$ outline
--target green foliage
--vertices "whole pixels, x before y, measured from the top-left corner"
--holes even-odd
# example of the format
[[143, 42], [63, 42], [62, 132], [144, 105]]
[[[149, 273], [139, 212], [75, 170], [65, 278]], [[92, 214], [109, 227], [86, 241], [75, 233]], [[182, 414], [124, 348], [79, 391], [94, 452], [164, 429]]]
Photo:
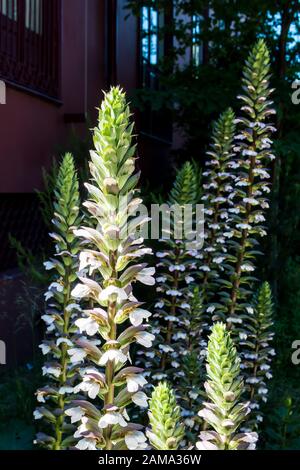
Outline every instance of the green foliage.
[[267, 426], [265, 431], [267, 440], [266, 447], [269, 450], [299, 450], [300, 442], [300, 424], [299, 401], [297, 396], [297, 403], [289, 396], [280, 403], [276, 407], [268, 416], [267, 421]]
[[44, 263], [46, 270], [53, 272], [51, 283], [45, 297], [48, 302], [46, 314], [42, 317], [47, 326], [47, 335], [40, 347], [47, 360], [43, 368], [43, 375], [47, 376], [47, 382], [45, 386], [37, 391], [37, 399], [41, 405], [34, 412], [35, 419], [42, 419], [47, 423], [46, 430], [50, 434], [38, 433], [36, 442], [48, 448], [55, 450], [66, 449], [70, 444], [69, 434], [70, 430], [66, 424], [64, 415], [65, 407], [70, 403], [76, 371], [70, 357], [73, 345], [73, 337], [76, 330], [74, 323], [79, 310], [71, 297], [71, 290], [76, 277], [76, 272], [78, 268], [77, 256], [79, 251], [79, 244], [73, 232], [80, 222], [79, 207], [79, 197], [78, 182], [72, 155], [67, 153], [63, 159], [59, 170], [54, 191], [55, 198], [53, 203], [54, 215], [52, 222], [54, 232], [50, 234], [55, 243], [55, 257]]
[[200, 179], [199, 168], [195, 162], [186, 162], [177, 172], [175, 180], [172, 188], [170, 192], [169, 201], [170, 204], [177, 204], [182, 206], [186, 204], [196, 204], [199, 200], [200, 183]]
[[150, 400], [150, 405], [149, 418], [150, 428], [146, 433], [153, 448], [159, 450], [177, 450], [184, 436], [184, 427], [181, 423], [180, 413], [180, 409], [177, 405], [175, 395], [169, 385], [165, 381], [164, 383], [160, 383], [155, 387]]
[[21, 272], [29, 279], [33, 281], [36, 285], [40, 285], [44, 286], [48, 280], [48, 276], [43, 272], [41, 272], [40, 265], [40, 259], [30, 250], [24, 247], [21, 242], [11, 235], [9, 235], [9, 241], [11, 246], [15, 251], [17, 256], [18, 266]]
[[238, 357], [236, 349], [230, 335], [226, 330], [226, 325], [221, 323], [215, 323], [209, 338], [207, 356], [207, 374], [208, 378], [205, 384], [205, 389], [209, 402], [204, 402], [204, 408], [198, 413], [214, 431], [202, 431], [200, 434], [200, 440], [197, 444], [197, 448], [201, 450], [239, 450], [254, 449], [257, 438], [257, 433], [237, 433], [241, 425], [249, 412], [249, 404], [241, 402], [244, 386], [243, 380], [240, 374], [240, 360]]
[[40, 207], [41, 213], [45, 224], [49, 229], [51, 226], [51, 222], [53, 215], [54, 210], [53, 203], [53, 195], [57, 180], [59, 170], [59, 166], [56, 160], [53, 158], [50, 172], [43, 168], [43, 187], [44, 185], [43, 191], [36, 191], [38, 197], [40, 202]]

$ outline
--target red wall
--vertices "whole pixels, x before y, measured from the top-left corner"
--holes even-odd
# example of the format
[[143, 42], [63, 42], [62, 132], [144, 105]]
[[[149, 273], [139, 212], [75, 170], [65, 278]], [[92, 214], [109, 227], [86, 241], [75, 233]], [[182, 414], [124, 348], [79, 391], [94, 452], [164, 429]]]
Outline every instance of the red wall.
[[[95, 118], [95, 108], [98, 104], [101, 89], [105, 88], [105, 53], [104, 0], [62, 0], [63, 7], [62, 14], [62, 68], [61, 73], [62, 95], [62, 106], [58, 105], [14, 88], [7, 86], [6, 105], [0, 105], [0, 192], [31, 192], [36, 188], [40, 188], [42, 183], [41, 172], [42, 167], [49, 165], [58, 146], [66, 145], [71, 128], [75, 124], [65, 123], [65, 114], [88, 114], [91, 118]], [[85, 124], [76, 124], [76, 128], [78, 132], [85, 128]]]

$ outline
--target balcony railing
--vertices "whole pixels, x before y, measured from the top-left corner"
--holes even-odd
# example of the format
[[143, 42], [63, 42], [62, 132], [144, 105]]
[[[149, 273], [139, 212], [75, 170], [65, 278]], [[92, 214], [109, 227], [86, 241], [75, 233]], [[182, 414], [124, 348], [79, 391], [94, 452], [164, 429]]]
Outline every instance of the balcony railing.
[[0, 0], [0, 79], [57, 100], [60, 94], [59, 86], [60, 78], [60, 32], [61, 0]]

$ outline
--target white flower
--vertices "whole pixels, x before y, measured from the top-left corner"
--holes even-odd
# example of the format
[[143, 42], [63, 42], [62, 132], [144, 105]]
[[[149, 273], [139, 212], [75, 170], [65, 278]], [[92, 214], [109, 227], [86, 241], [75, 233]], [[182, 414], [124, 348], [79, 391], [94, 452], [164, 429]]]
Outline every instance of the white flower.
[[60, 346], [60, 344], [64, 343], [71, 347], [73, 346], [73, 343], [67, 338], [60, 337], [62, 338], [58, 338], [56, 342], [56, 345], [59, 346]]
[[207, 309], [208, 314], [209, 313], [213, 313], [215, 310], [215, 306], [211, 305], [213, 306], [209, 306]]
[[50, 270], [54, 268], [55, 266], [55, 264], [54, 263], [50, 261], [47, 261], [43, 263], [43, 264], [45, 268], [45, 270]]
[[127, 388], [128, 392], [133, 393], [138, 391], [139, 387], [142, 387], [148, 383], [146, 379], [140, 374], [131, 374], [133, 375], [128, 375], [126, 378]]
[[268, 393], [268, 389], [264, 387], [260, 387], [258, 390], [258, 394], [261, 395], [266, 395]]
[[74, 390], [73, 387], [63, 386], [62, 388], [61, 386], [58, 392], [61, 396], [62, 395], [73, 393]]
[[145, 435], [140, 431], [131, 431], [125, 434], [125, 442], [127, 446], [128, 450], [142, 450], [147, 448], [147, 440]]
[[151, 313], [145, 309], [137, 308], [131, 312], [129, 316], [131, 323], [133, 326], [137, 326], [141, 325], [144, 319], [148, 320], [147, 319], [151, 316]]
[[116, 301], [119, 303], [127, 299], [128, 297], [124, 289], [111, 285], [100, 292], [99, 299], [101, 301], [108, 301], [111, 297], [112, 296], [116, 297]]
[[171, 346], [162, 344], [161, 343], [158, 347], [159, 349], [165, 353], [170, 353], [174, 352], [174, 350]]
[[256, 223], [263, 222], [266, 220], [264, 216], [261, 214], [256, 214], [254, 218], [254, 219]]
[[202, 271], [206, 272], [210, 272], [210, 268], [208, 266], [204, 265], [200, 266], [199, 265], [199, 269]]
[[191, 276], [185, 276], [185, 280], [187, 284], [189, 284], [194, 281], [194, 278]]
[[244, 264], [242, 265], [241, 266], [241, 271], [244, 272], [251, 272], [255, 270], [255, 269], [252, 265], [248, 264]]
[[97, 450], [96, 445], [96, 440], [92, 438], [84, 438], [80, 440], [79, 440], [75, 446], [77, 449], [82, 450]]
[[106, 365], [108, 361], [113, 361], [116, 363], [124, 363], [127, 361], [127, 357], [126, 356], [121, 350], [117, 349], [109, 349], [102, 355], [99, 361], [99, 365]]
[[47, 324], [45, 325], [50, 325], [55, 321], [55, 317], [51, 315], [46, 314], [41, 317], [44, 321]]
[[150, 348], [155, 338], [155, 336], [154, 335], [150, 333], [145, 331], [140, 331], [142, 332], [137, 332], [135, 336], [137, 343], [138, 343], [147, 348]]
[[68, 305], [65, 310], [68, 312], [73, 311], [71, 310], [76, 310], [80, 311], [81, 309], [79, 305], [75, 303], [72, 303]]
[[172, 367], [177, 368], [181, 367], [180, 366], [180, 364], [179, 363], [175, 361], [171, 361], [171, 363]]
[[122, 427], [126, 427], [127, 423], [121, 413], [114, 411], [110, 411], [105, 414], [105, 415], [101, 417], [98, 423], [99, 427], [103, 429], [111, 425], [115, 425], [119, 424]]
[[79, 271], [81, 271], [86, 268], [84, 267], [90, 266], [90, 271], [89, 269], [90, 274], [92, 274], [94, 270], [98, 268], [102, 265], [100, 261], [97, 260], [93, 254], [88, 252], [82, 251], [79, 256]]
[[142, 283], [146, 285], [147, 285], [151, 286], [155, 284], [155, 280], [153, 276], [155, 273], [155, 268], [151, 268], [153, 267], [149, 268], [145, 268], [140, 271], [136, 276], [136, 279]]
[[246, 310], [249, 314], [253, 314], [254, 313], [254, 309], [253, 308], [248, 306], [247, 308], [246, 306]]
[[179, 291], [175, 289], [170, 289], [166, 291], [166, 294], [172, 296], [182, 296], [182, 293]]
[[134, 403], [140, 407], [145, 408], [149, 407], [148, 406], [148, 399], [147, 395], [143, 392], [140, 391], [134, 394], [133, 394], [131, 398], [133, 402]]
[[256, 151], [244, 149], [242, 153], [243, 155], [250, 156], [256, 156], [257, 154], [257, 152]]
[[44, 375], [50, 374], [57, 378], [59, 378], [60, 374], [61, 374], [61, 370], [59, 366], [43, 366], [42, 369], [43, 376]]
[[177, 271], [184, 272], [185, 270], [185, 266], [183, 265], [175, 265], [177, 264], [169, 266], [169, 271], [172, 272]]
[[43, 418], [43, 414], [42, 413], [41, 414], [39, 410], [35, 410], [33, 413], [34, 419], [38, 420]]
[[270, 369], [270, 365], [266, 364], [261, 364], [260, 367], [261, 370], [269, 370]]
[[185, 309], [190, 309], [190, 306], [187, 302], [183, 302], [180, 306], [180, 308]]
[[247, 338], [247, 334], [245, 333], [240, 332], [239, 334], [239, 338], [242, 340], [246, 340]]
[[179, 339], [184, 339], [188, 336], [187, 335], [185, 332], [179, 331], [175, 333], [172, 337], [176, 342]]
[[253, 384], [261, 383], [260, 382], [260, 380], [256, 377], [250, 377], [246, 379], [246, 383]]
[[156, 255], [158, 258], [163, 258], [168, 256], [170, 254], [167, 252], [157, 252]]
[[190, 391], [188, 394], [191, 399], [196, 400], [198, 398], [199, 394], [196, 392]]
[[49, 287], [49, 291], [53, 291], [53, 290], [61, 293], [62, 291], [63, 293], [64, 288], [65, 287], [61, 284], [57, 282], [52, 282]]
[[79, 327], [80, 333], [85, 332], [90, 336], [94, 336], [98, 331], [99, 327], [96, 321], [89, 317], [87, 318], [81, 318], [75, 321], [75, 325]]
[[49, 289], [44, 295], [45, 299], [46, 302], [53, 297], [54, 297], [53, 291], [52, 293]]
[[85, 377], [81, 383], [77, 385], [74, 389], [75, 394], [76, 393], [81, 390], [88, 393], [89, 398], [94, 399], [96, 398], [99, 392], [100, 388], [100, 384], [95, 381], [90, 379], [89, 377]]
[[51, 350], [50, 346], [47, 344], [43, 343], [39, 345], [39, 347], [42, 351], [43, 355], [44, 355], [48, 354]]
[[243, 198], [243, 202], [247, 204], [247, 203], [251, 205], [258, 205], [259, 203], [255, 198], [251, 198], [245, 197], [247, 198]]
[[91, 290], [87, 285], [82, 284], [78, 283], [72, 291], [71, 294], [72, 297], [78, 299], [84, 298], [88, 296]]
[[45, 392], [40, 390], [38, 390], [36, 394], [37, 398], [37, 401], [40, 403], [44, 403], [46, 402], [45, 397]]
[[154, 306], [154, 308], [160, 309], [164, 307], [164, 302], [162, 301], [157, 302]]
[[161, 373], [157, 373], [152, 375], [153, 379], [158, 380], [164, 380], [162, 379], [166, 378], [166, 374]]
[[71, 417], [71, 423], [79, 422], [84, 415], [84, 411], [79, 407], [74, 407], [66, 410], [65, 409], [65, 413], [66, 415]]
[[159, 283], [165, 283], [167, 279], [165, 276], [160, 276], [156, 278], [156, 281]]
[[251, 229], [251, 225], [246, 223], [239, 223], [241, 224], [237, 224], [236, 227], [236, 228], [244, 230]]
[[224, 261], [225, 257], [220, 257], [222, 256], [213, 258], [213, 262], [217, 264], [220, 264]]
[[73, 363], [78, 363], [83, 362], [87, 354], [85, 350], [81, 348], [70, 348], [72, 349], [68, 349], [68, 353], [70, 356], [70, 362]]

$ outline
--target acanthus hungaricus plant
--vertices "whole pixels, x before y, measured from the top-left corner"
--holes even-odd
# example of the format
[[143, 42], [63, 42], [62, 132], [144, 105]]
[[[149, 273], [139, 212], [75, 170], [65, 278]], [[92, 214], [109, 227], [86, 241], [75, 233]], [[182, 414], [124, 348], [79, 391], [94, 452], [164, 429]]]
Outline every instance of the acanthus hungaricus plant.
[[207, 374], [208, 378], [205, 384], [205, 390], [209, 401], [204, 403], [204, 408], [198, 412], [211, 429], [200, 432], [200, 439], [197, 443], [198, 450], [254, 450], [258, 435], [253, 432], [239, 432], [240, 426], [245, 420], [250, 411], [249, 402], [241, 402], [244, 386], [243, 378], [240, 373], [240, 360], [230, 334], [226, 329], [226, 324], [220, 323], [215, 323], [212, 329], [208, 344], [207, 361]]
[[151, 315], [134, 296], [132, 286], [137, 281], [150, 286], [154, 284], [154, 268], [149, 268], [140, 260], [152, 251], [143, 246], [143, 239], [138, 230], [148, 221], [147, 217], [136, 215], [142, 201], [138, 196], [137, 185], [139, 174], [135, 173], [135, 146], [132, 142], [133, 123], [130, 122], [130, 111], [125, 99], [125, 94], [117, 87], [111, 89], [105, 96], [99, 111], [98, 125], [94, 131], [94, 139], [95, 151], [91, 152], [90, 170], [92, 178], [91, 183], [85, 184], [90, 198], [84, 204], [89, 213], [95, 228], [85, 226], [74, 232], [83, 241], [86, 247], [80, 252], [79, 282], [72, 292], [73, 298], [90, 302], [83, 310], [81, 318], [76, 322], [81, 332], [88, 335], [89, 339], [79, 338], [77, 342], [78, 348], [76, 353], [78, 362], [85, 361], [81, 371], [81, 380], [75, 390], [87, 392], [90, 401], [76, 400], [66, 412], [73, 423], [80, 422], [75, 436], [78, 440], [76, 447], [80, 449], [103, 449], [107, 450], [128, 449], [143, 449], [148, 446], [141, 425], [132, 423], [127, 410], [133, 405], [147, 409], [147, 395], [141, 390], [146, 382], [141, 369], [130, 365], [130, 346], [135, 343], [147, 348], [151, 348], [154, 337], [143, 322]]
[[204, 309], [211, 318], [217, 306], [216, 301], [216, 296], [219, 289], [219, 283], [223, 281], [222, 276], [224, 269], [223, 265], [226, 259], [227, 248], [226, 237], [228, 233], [231, 213], [234, 209], [231, 202], [235, 177], [234, 170], [237, 165], [233, 154], [235, 126], [234, 122], [235, 116], [232, 109], [227, 109], [220, 117], [215, 124], [213, 130], [212, 143], [208, 152], [207, 151], [208, 159], [206, 163], [207, 169], [203, 173], [204, 181], [203, 188], [205, 192], [202, 197], [205, 207], [205, 233], [203, 250], [200, 256], [200, 261], [199, 269], [202, 274], [200, 278], [203, 295]]
[[234, 189], [231, 200], [233, 205], [231, 209], [230, 230], [224, 234], [228, 239], [227, 245], [228, 251], [224, 265], [225, 270], [219, 281], [220, 286], [218, 315], [228, 323], [228, 327], [243, 335], [243, 316], [251, 307], [251, 298], [253, 291], [255, 265], [253, 261], [256, 256], [260, 254], [258, 239], [267, 234], [263, 225], [265, 221], [265, 211], [269, 206], [267, 195], [270, 191], [270, 179], [269, 166], [274, 157], [271, 149], [272, 143], [271, 136], [275, 129], [273, 125], [268, 123], [269, 117], [275, 113], [270, 96], [273, 90], [269, 87], [270, 69], [270, 59], [268, 50], [263, 40], [259, 40], [254, 47], [250, 54], [243, 71], [243, 88], [244, 94], [238, 97], [243, 103], [241, 110], [244, 115], [236, 119], [238, 133], [235, 137], [236, 168], [235, 173]]
[[153, 448], [157, 450], [177, 450], [184, 437], [184, 427], [181, 421], [181, 412], [179, 406], [177, 405], [174, 392], [166, 382], [162, 383], [160, 382], [155, 388], [152, 394], [149, 406], [149, 428], [146, 433]]
[[46, 432], [39, 432], [36, 439], [37, 443], [53, 450], [67, 449], [72, 441], [72, 428], [66, 420], [65, 410], [69, 405], [72, 398], [74, 381], [76, 374], [76, 367], [72, 362], [70, 355], [74, 346], [74, 340], [77, 329], [75, 323], [78, 316], [79, 307], [71, 296], [71, 291], [77, 278], [79, 243], [73, 232], [79, 226], [81, 219], [79, 212], [80, 201], [79, 197], [78, 182], [72, 155], [66, 153], [60, 167], [54, 192], [55, 197], [54, 204], [55, 213], [52, 222], [54, 232], [50, 234], [55, 243], [55, 254], [50, 260], [44, 263], [46, 270], [50, 270], [52, 274], [52, 281], [46, 294], [47, 310], [42, 318], [46, 324], [46, 338], [40, 346], [42, 353], [48, 357], [43, 367], [43, 375], [48, 378], [46, 385], [37, 391], [37, 399], [40, 405], [34, 412], [35, 419], [43, 419]]
[[[90, 163], [91, 181], [86, 184], [89, 199], [83, 204], [88, 213], [83, 227], [78, 228], [78, 185], [73, 183], [75, 203], [69, 205], [70, 219], [63, 205], [62, 213], [56, 210], [58, 233], [55, 237], [61, 262], [51, 260], [47, 267], [56, 269], [61, 278], [51, 286], [49, 294], [56, 300], [56, 311], [71, 312], [69, 316], [54, 313], [45, 317], [52, 339], [43, 345], [44, 352], [54, 354], [56, 364], [45, 365], [45, 373], [51, 374], [51, 385], [38, 393], [39, 400], [59, 405], [52, 411], [44, 406], [36, 411], [36, 418], [44, 417], [52, 424], [53, 436], [40, 435], [39, 440], [52, 448], [102, 449], [106, 450], [149, 449], [169, 450], [194, 444], [203, 423], [198, 449], [254, 449], [256, 444], [258, 424], [261, 420], [260, 403], [267, 399], [266, 379], [271, 378], [270, 363], [275, 351], [271, 348], [272, 306], [271, 292], [267, 283], [263, 284], [257, 296], [253, 301], [255, 258], [259, 253], [259, 238], [265, 234], [265, 211], [268, 207], [269, 179], [268, 163], [273, 159], [271, 135], [275, 129], [267, 120], [274, 112], [269, 96], [269, 56], [264, 42], [259, 40], [250, 54], [243, 75], [242, 117], [236, 118], [231, 108], [224, 112], [215, 124], [204, 183], [205, 224], [203, 249], [192, 243], [185, 232], [179, 234], [184, 225], [176, 219], [178, 212], [172, 210], [172, 206], [182, 209], [187, 205], [196, 206], [200, 199], [199, 171], [194, 163], [187, 162], [179, 169], [169, 200], [170, 228], [160, 240], [157, 253], [157, 295], [151, 327], [147, 324], [151, 314], [132, 291], [137, 281], [148, 286], [154, 285], [154, 269], [143, 262], [143, 257], [151, 254], [151, 249], [145, 247], [143, 229], [149, 219], [143, 212], [137, 186], [139, 175], [135, 171], [135, 146], [132, 142], [133, 125], [124, 93], [117, 86], [106, 93], [99, 112], [98, 126], [94, 129], [94, 146]], [[145, 390], [149, 376], [152, 384], [164, 379], [154, 390], [150, 401], [149, 424], [145, 436], [142, 415], [137, 416], [137, 407], [145, 410], [148, 406]], [[204, 372], [203, 363], [207, 353], [207, 379], [203, 392]], [[76, 269], [79, 281], [70, 294]], [[52, 382], [57, 380], [60, 387], [52, 391]], [[208, 348], [207, 337], [212, 326]], [[75, 256], [79, 252], [79, 267]]]
[[246, 425], [245, 430], [253, 429], [257, 430], [263, 419], [261, 405], [267, 401], [267, 396], [268, 392], [267, 381], [272, 378], [271, 367], [271, 362], [276, 350], [271, 345], [274, 335], [272, 331], [273, 321], [273, 307], [272, 294], [270, 286], [267, 282], [263, 282], [254, 298], [252, 310], [249, 310], [246, 320], [246, 331], [240, 341], [240, 343], [243, 373], [245, 377], [246, 389], [246, 396], [251, 400], [250, 407], [252, 409], [251, 418]]
[[185, 209], [189, 207], [192, 215], [196, 217], [196, 205], [200, 199], [200, 177], [199, 170], [194, 163], [186, 162], [178, 171], [168, 200], [170, 228], [159, 241], [159, 249], [156, 253], [157, 261], [157, 300], [152, 321], [152, 329], [156, 336], [154, 347], [155, 351], [145, 352], [145, 369], [151, 371], [147, 375], [151, 376], [151, 381], [168, 380], [174, 387], [187, 426], [193, 429], [196, 413], [192, 410], [199, 407], [200, 391], [200, 379], [201, 359], [205, 349], [206, 343], [202, 341], [201, 335], [205, 321], [202, 309], [201, 293], [197, 285], [197, 267], [196, 260], [199, 254], [196, 240], [189, 240], [190, 232], [187, 223], [184, 228], [183, 218], [186, 214]]

